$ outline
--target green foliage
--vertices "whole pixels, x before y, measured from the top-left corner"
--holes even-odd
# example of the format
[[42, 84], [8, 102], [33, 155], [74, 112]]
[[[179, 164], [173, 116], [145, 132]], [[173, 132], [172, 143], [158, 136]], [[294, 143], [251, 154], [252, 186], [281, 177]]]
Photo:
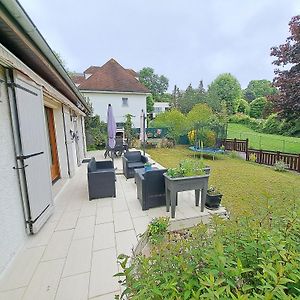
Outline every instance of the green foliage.
[[155, 101], [156, 101], [156, 97], [158, 97], [164, 94], [168, 88], [169, 80], [164, 75], [160, 75], [160, 76], [154, 73], [154, 69], [149, 67], [144, 67], [139, 73], [139, 78], [140, 82], [144, 84], [150, 91], [152, 94]]
[[239, 81], [235, 77], [228, 73], [225, 73], [220, 75], [209, 85], [208, 89], [207, 98], [207, 102], [210, 107], [216, 111], [221, 111], [221, 102], [224, 101], [226, 102], [227, 110], [228, 114], [232, 114], [236, 112], [238, 104], [238, 101], [241, 97], [241, 87]]
[[279, 134], [281, 131], [282, 121], [279, 120], [277, 114], [271, 114], [268, 118], [263, 125], [262, 131], [266, 133], [273, 134]]
[[166, 232], [169, 225], [169, 218], [167, 217], [159, 217], [153, 219], [148, 226], [146, 233], [147, 236], [150, 243], [153, 244], [157, 244], [162, 241], [163, 237]]
[[212, 110], [207, 104], [203, 104], [199, 103], [200, 104], [196, 104], [191, 111], [187, 114], [187, 118], [189, 125], [189, 127], [190, 129], [199, 128], [206, 125], [209, 121], [213, 114]]
[[164, 128], [168, 128], [169, 132], [168, 137], [172, 138], [176, 141], [178, 141], [179, 137], [187, 131], [187, 121], [186, 116], [176, 109], [171, 109], [171, 110], [161, 113], [155, 118], [151, 124], [151, 126], [159, 128], [161, 127]]
[[264, 120], [258, 120], [254, 118], [252, 118], [247, 115], [241, 113], [237, 113], [229, 118], [229, 121], [232, 123], [242, 124], [246, 125], [250, 128], [258, 132], [262, 131], [263, 123], [264, 125]]
[[154, 96], [150, 95], [146, 97], [146, 103], [147, 109], [147, 113], [153, 112], [154, 108], [153, 105], [154, 107], [154, 102], [153, 97]]
[[178, 167], [174, 168], [169, 168], [167, 172], [166, 173], [169, 177], [174, 178], [196, 176], [204, 175], [205, 173], [205, 169], [204, 171], [205, 166], [202, 160], [195, 161], [189, 159], [185, 159], [180, 162]]
[[201, 81], [198, 88], [194, 89], [191, 84], [190, 84], [184, 92], [181, 92], [177, 100], [178, 106], [181, 111], [181, 112], [186, 113], [190, 112], [193, 107], [197, 104], [200, 103], [204, 103], [206, 99], [204, 98], [206, 97], [205, 92], [202, 81]]
[[132, 115], [130, 114], [126, 114], [125, 117], [124, 129], [125, 135], [126, 136], [128, 145], [131, 147], [132, 143], [133, 143], [134, 135], [132, 119]]
[[243, 99], [239, 99], [238, 101], [238, 105], [237, 112], [242, 113], [248, 115], [249, 115], [250, 111], [250, 107], [247, 101]]
[[256, 118], [258, 119], [263, 117], [263, 112], [265, 107], [267, 103], [267, 101], [265, 97], [261, 97], [257, 98], [250, 103], [250, 117]]
[[251, 80], [248, 85], [244, 92], [244, 96], [248, 102], [250, 102], [257, 98], [264, 97], [265, 97], [276, 94], [278, 90], [274, 87], [270, 81], [264, 79], [262, 80]]
[[201, 224], [180, 233], [176, 232], [169, 235], [153, 250], [149, 257], [141, 256], [134, 257], [130, 266], [126, 265], [127, 257], [119, 257], [119, 261], [123, 270], [119, 275], [123, 276], [126, 289], [122, 295], [122, 299], [225, 299], [300, 299], [300, 245], [299, 241], [300, 221], [300, 210], [294, 207], [286, 214], [277, 214], [269, 208], [254, 217], [241, 217], [237, 219], [225, 221], [215, 217], [209, 227]]
[[277, 171], [281, 172], [285, 172], [288, 167], [286, 164], [283, 160], [278, 160], [280, 161], [276, 161], [274, 165], [274, 170]]
[[256, 155], [257, 154], [251, 153], [249, 157], [249, 161], [252, 162], [256, 162], [257, 159]]

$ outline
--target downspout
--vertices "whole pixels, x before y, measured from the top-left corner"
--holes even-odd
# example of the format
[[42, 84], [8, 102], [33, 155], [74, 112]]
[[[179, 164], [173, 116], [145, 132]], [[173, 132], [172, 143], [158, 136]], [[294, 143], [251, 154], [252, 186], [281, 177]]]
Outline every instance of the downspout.
[[70, 168], [69, 155], [68, 151], [67, 138], [66, 129], [65, 120], [64, 109], [64, 105], [62, 105], [62, 109], [63, 123], [64, 132], [65, 144], [66, 149], [67, 161], [68, 174], [70, 178]]
[[[14, 143], [14, 149], [15, 157], [22, 154], [22, 150], [20, 132], [19, 128], [20, 128], [17, 110], [16, 103], [16, 96], [14, 86], [14, 78], [12, 69], [5, 69], [5, 77], [7, 85], [8, 102], [10, 110], [10, 118], [13, 137]], [[30, 206], [26, 179], [25, 170], [26, 164], [25, 166], [24, 160], [20, 160], [16, 159], [16, 166], [12, 167], [17, 171], [17, 173], [22, 201], [22, 205], [26, 229], [29, 229], [29, 233], [32, 233], [32, 228]]]

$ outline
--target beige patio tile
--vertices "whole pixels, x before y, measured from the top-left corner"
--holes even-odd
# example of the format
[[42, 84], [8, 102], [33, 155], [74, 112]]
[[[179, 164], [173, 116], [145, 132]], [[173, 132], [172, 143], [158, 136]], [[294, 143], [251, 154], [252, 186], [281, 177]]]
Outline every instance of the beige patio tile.
[[134, 230], [128, 230], [130, 231], [125, 231], [117, 232], [116, 235], [117, 252], [117, 256], [120, 254], [132, 255], [132, 249], [137, 245], [137, 241], [136, 234]]
[[131, 217], [128, 211], [123, 211], [125, 212], [117, 212], [113, 214], [115, 227], [115, 232], [123, 231], [133, 229], [133, 225], [132, 222]]
[[78, 219], [76, 227], [74, 233], [73, 239], [80, 239], [85, 238], [92, 237], [94, 233], [95, 220], [95, 216], [91, 216], [87, 217], [83, 217]]
[[56, 293], [64, 263], [64, 259], [59, 259], [40, 263], [31, 280], [29, 285], [26, 290], [23, 299], [24, 300], [40, 299], [47, 300], [54, 299]]
[[147, 216], [147, 211], [143, 211], [140, 203], [136, 198], [135, 201], [132, 201], [128, 202], [128, 206], [130, 214], [132, 217], [133, 218], [138, 217]]
[[101, 198], [103, 199], [91, 200], [94, 201], [97, 203], [97, 209], [98, 211], [99, 207], [112, 206], [112, 202], [114, 198]]
[[79, 199], [75, 199], [75, 197], [70, 195], [68, 195], [68, 197], [72, 197], [72, 200], [69, 204], [66, 209], [66, 212], [77, 211], [77, 210], [81, 210], [82, 206], [83, 206], [83, 202]]
[[61, 230], [65, 230], [72, 229], [76, 227], [77, 220], [80, 212], [81, 211], [77, 210], [75, 211], [69, 212], [65, 212], [62, 216], [56, 228], [56, 231]]
[[120, 295], [120, 291], [115, 291], [117, 292], [106, 294], [104, 295], [91, 298], [88, 299], [90, 300], [113, 300], [115, 299], [115, 295]]
[[79, 215], [80, 219], [82, 217], [95, 216], [96, 214], [97, 207], [97, 203], [95, 201], [91, 201], [86, 200], [83, 204]]
[[69, 251], [67, 256], [65, 265], [62, 276], [64, 277], [68, 276], [82, 273], [87, 272], [89, 272], [91, 267], [92, 246], [93, 238], [89, 238], [87, 239], [73, 240], [71, 243]]
[[36, 234], [28, 236], [28, 239], [26, 243], [25, 247], [28, 248], [34, 247], [47, 245], [54, 231], [56, 226], [56, 222], [46, 222], [39, 232]]
[[140, 217], [134, 218], [132, 219], [134, 227], [136, 234], [136, 235], [143, 234], [147, 229], [148, 225], [151, 221], [151, 218], [147, 216], [142, 216], [144, 217]]
[[115, 246], [115, 239], [114, 224], [112, 223], [103, 223], [105, 224], [100, 224], [95, 226], [94, 240], [93, 245], [93, 251], [98, 250], [110, 248], [114, 248]]
[[45, 247], [35, 247], [28, 249], [24, 249], [15, 259], [13, 263], [7, 271], [4, 277], [0, 281], [0, 291], [2, 291], [14, 289], [27, 286], [43, 254]]
[[68, 252], [69, 248], [72, 238], [74, 230], [67, 230], [63, 231], [58, 231], [54, 232], [49, 243], [46, 248], [46, 249], [42, 258], [42, 260], [50, 260], [55, 259], [62, 258], [66, 257]]
[[113, 216], [112, 207], [110, 206], [100, 207], [97, 210], [96, 224], [105, 223], [113, 222]]
[[126, 200], [121, 198], [115, 198], [112, 203], [113, 208], [113, 212], [115, 213], [117, 212], [128, 211], [128, 208]]
[[93, 252], [92, 262], [92, 266], [90, 279], [89, 292], [89, 296], [90, 298], [114, 292], [119, 290], [118, 278], [112, 276], [118, 272], [117, 263], [116, 251], [113, 247], [109, 249], [102, 250]]
[[26, 289], [25, 287], [23, 288], [21, 288], [8, 291], [4, 292], [0, 292], [0, 300], [21, 300], [23, 296]]
[[88, 298], [88, 294], [89, 282], [90, 273], [82, 273], [84, 274], [80, 274], [63, 278], [62, 278], [60, 282], [55, 300], [85, 300]]

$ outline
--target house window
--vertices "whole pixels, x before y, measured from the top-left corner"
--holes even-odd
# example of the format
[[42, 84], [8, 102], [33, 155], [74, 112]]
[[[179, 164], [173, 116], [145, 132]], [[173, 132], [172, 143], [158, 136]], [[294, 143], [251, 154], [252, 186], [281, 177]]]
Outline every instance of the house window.
[[122, 106], [128, 106], [128, 98], [122, 98]]

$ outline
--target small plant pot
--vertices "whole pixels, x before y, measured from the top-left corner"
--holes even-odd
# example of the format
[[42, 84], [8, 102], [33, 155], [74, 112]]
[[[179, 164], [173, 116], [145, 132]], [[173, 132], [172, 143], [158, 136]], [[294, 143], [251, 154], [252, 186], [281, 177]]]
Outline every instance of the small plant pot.
[[206, 198], [205, 207], [209, 209], [218, 209], [220, 207], [220, 203], [223, 195], [221, 194], [215, 195], [211, 195], [207, 194]]

